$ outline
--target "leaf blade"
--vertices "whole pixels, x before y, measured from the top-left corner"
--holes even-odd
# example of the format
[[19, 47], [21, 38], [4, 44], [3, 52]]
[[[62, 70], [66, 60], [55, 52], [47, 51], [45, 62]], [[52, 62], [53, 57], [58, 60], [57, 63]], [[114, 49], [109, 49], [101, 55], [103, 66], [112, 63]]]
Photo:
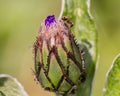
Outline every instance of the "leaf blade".
[[81, 46], [80, 45], [81, 51], [82, 49], [85, 53], [84, 57], [85, 61], [85, 64], [87, 76], [86, 81], [82, 84], [80, 84], [76, 92], [76, 96], [90, 96], [91, 94], [92, 87], [92, 83], [95, 71], [95, 68], [97, 60], [97, 33], [94, 21], [93, 20], [92, 15], [90, 13], [90, 3], [89, 1], [91, 0], [64, 0], [65, 4], [64, 5], [63, 16], [67, 16], [72, 21], [74, 25], [72, 29], [72, 31], [76, 38], [78, 42]]
[[104, 96], [120, 96], [120, 70], [119, 72], [120, 66], [120, 54], [119, 54], [114, 61], [110, 69], [107, 74], [107, 78], [104, 90]]
[[17, 80], [17, 79], [9, 75], [5, 74], [0, 74], [0, 95], [5, 96], [28, 96], [26, 92], [25, 92], [23, 87], [22, 86]]

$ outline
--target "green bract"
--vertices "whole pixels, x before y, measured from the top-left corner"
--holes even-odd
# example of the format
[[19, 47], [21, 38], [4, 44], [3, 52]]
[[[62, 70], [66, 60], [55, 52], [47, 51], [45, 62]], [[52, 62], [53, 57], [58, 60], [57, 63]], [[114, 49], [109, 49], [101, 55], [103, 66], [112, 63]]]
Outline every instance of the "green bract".
[[35, 74], [37, 79], [46, 90], [53, 91], [59, 94], [65, 94], [74, 92], [78, 84], [82, 83], [84, 82], [86, 77], [84, 65], [83, 55], [75, 38], [71, 32], [70, 28], [73, 26], [72, 22], [65, 17], [61, 17], [63, 18], [60, 20], [55, 20], [54, 15], [51, 15], [46, 18], [41, 25], [39, 33], [36, 41], [34, 45], [35, 69]]

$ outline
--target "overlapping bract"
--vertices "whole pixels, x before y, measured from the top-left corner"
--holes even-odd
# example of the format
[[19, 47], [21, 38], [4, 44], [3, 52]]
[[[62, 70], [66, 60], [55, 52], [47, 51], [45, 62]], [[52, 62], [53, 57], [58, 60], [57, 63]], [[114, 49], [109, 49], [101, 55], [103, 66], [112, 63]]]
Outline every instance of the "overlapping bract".
[[[62, 94], [72, 93], [76, 88], [78, 84], [83, 82], [85, 79], [86, 75], [85, 73], [84, 62], [81, 50], [80, 50], [79, 46], [76, 41], [75, 38], [71, 32], [70, 28], [72, 27], [72, 22], [67, 19], [66, 17], [62, 17], [61, 20], [55, 20], [54, 16], [53, 18], [54, 15], [47, 17], [43, 22], [41, 25], [39, 33], [36, 41], [34, 45], [34, 52], [35, 70], [35, 74], [37, 79], [46, 90], [48, 90], [53, 91], [57, 93]], [[50, 23], [49, 24], [49, 19], [50, 21]], [[54, 20], [55, 21], [52, 21], [50, 20]], [[47, 25], [46, 23], [47, 21]]]

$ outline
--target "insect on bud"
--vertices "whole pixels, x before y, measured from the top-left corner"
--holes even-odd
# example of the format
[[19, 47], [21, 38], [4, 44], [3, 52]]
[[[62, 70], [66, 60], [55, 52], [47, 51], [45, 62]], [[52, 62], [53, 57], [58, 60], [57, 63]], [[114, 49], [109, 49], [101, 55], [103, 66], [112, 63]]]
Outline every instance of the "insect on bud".
[[84, 65], [84, 60], [80, 49], [75, 38], [70, 29], [73, 25], [72, 22], [65, 17], [63, 17], [59, 20], [56, 20], [54, 16], [55, 15], [50, 15], [42, 22], [39, 33], [38, 34], [36, 42], [35, 42], [33, 47], [34, 51], [35, 72], [35, 75], [37, 79], [40, 83], [44, 89], [55, 92], [59, 94], [64, 94], [71, 93], [76, 89], [77, 85], [84, 82], [86, 77]]

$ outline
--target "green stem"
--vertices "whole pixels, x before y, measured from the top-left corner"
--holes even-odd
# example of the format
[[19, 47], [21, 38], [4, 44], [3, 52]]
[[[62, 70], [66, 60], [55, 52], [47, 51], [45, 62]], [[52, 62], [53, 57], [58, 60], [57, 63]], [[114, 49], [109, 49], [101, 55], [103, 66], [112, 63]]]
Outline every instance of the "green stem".
[[[75, 96], [75, 94], [65, 94], [67, 95], [63, 95], [66, 96]], [[56, 94], [53, 96], [64, 96], [62, 95]]]

